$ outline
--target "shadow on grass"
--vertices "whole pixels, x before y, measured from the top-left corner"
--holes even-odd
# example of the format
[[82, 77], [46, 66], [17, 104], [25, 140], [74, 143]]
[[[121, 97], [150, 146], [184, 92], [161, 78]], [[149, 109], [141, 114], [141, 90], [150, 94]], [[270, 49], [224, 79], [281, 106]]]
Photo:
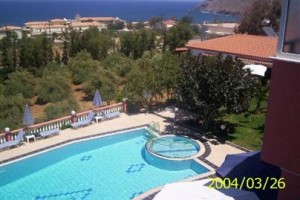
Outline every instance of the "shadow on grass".
[[91, 95], [87, 95], [81, 98], [83, 99], [81, 100], [86, 101], [93, 101], [93, 96]]
[[252, 129], [257, 130], [261, 133], [264, 133], [265, 126], [266, 125], [262, 124], [260, 125], [255, 128]]
[[84, 90], [81, 88], [75, 88], [74, 91], [78, 92]]
[[236, 129], [239, 125], [235, 123], [227, 122], [220, 120], [221, 121], [216, 121], [212, 123], [211, 128], [210, 126], [211, 133], [219, 143], [224, 143], [227, 141], [231, 141], [237, 138], [233, 135], [236, 131]]
[[[198, 120], [194, 118], [190, 118], [185, 120], [181, 120], [180, 123], [184, 124], [190, 127], [200, 130], [200, 132], [202, 132], [202, 134], [183, 134], [189, 136], [195, 139], [199, 139], [203, 141], [204, 140], [203, 137], [205, 135], [207, 139], [212, 139], [217, 141], [217, 143], [221, 143], [223, 144], [227, 141], [231, 141], [237, 138], [231, 133], [235, 133], [235, 130], [238, 125], [233, 123], [226, 122], [220, 121], [216, 121], [211, 124], [208, 131], [202, 131], [202, 129], [201, 125], [200, 125]], [[222, 124], [224, 127], [224, 129], [220, 128]]]

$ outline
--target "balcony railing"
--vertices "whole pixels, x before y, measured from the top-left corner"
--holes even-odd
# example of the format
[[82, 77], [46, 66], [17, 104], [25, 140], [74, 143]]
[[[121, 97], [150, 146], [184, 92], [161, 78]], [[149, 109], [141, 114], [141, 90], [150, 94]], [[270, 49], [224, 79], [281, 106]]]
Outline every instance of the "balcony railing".
[[[68, 127], [72, 122], [71, 120], [72, 116], [70, 115], [68, 116], [67, 116], [56, 119], [50, 121], [44, 122], [37, 124], [32, 125], [28, 127], [24, 128], [26, 135], [33, 135], [31, 134], [37, 135], [41, 132], [57, 128], [61, 129], [63, 127]], [[86, 119], [88, 115], [89, 112], [92, 111], [96, 113], [96, 115], [102, 114], [106, 114], [118, 111], [121, 112], [126, 112], [126, 104], [124, 103], [119, 103], [115, 104], [86, 111], [82, 112], [76, 114], [76, 121], [82, 121]], [[17, 130], [13, 130], [10, 132], [11, 136], [11, 140], [15, 139], [20, 129], [15, 129]], [[5, 133], [1, 133], [0, 136], [0, 144], [5, 142]]]

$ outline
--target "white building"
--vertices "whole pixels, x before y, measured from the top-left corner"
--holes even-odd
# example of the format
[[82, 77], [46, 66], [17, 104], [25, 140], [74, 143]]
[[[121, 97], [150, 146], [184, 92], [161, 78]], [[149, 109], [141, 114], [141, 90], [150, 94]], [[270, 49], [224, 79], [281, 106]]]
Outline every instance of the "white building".
[[80, 18], [71, 21], [66, 19], [54, 19], [47, 21], [37, 21], [29, 22], [25, 23], [25, 27], [26, 29], [30, 34], [32, 36], [40, 35], [44, 33], [48, 34], [52, 34], [55, 33], [59, 35], [67, 31], [69, 31], [73, 30], [82, 32], [82, 31], [86, 30], [91, 27], [95, 27], [99, 29], [100, 31], [103, 29], [107, 29], [107, 25], [111, 23], [114, 23], [118, 21], [123, 21], [118, 18], [108, 17], [89, 17], [85, 18]]
[[77, 18], [76, 21], [85, 22], [97, 22], [108, 25], [109, 24], [114, 24], [120, 22], [124, 22], [125, 24], [125, 21], [120, 19], [121, 18], [115, 17], [79, 17], [81, 18]]
[[43, 21], [29, 22], [25, 23], [25, 27], [29, 30], [31, 36], [34, 36], [44, 34], [42, 33], [51, 34], [55, 33], [57, 34], [61, 34], [66, 31], [68, 30], [68, 23], [66, 20], [60, 19], [56, 19], [48, 21]]
[[70, 23], [69, 28], [72, 30], [79, 31], [81, 32], [86, 30], [90, 28], [91, 27], [95, 27], [99, 29], [100, 32], [103, 29], [107, 29], [107, 25], [103, 23], [95, 22], [96, 21], [92, 22], [82, 22], [74, 21]]
[[221, 36], [232, 35], [236, 33], [234, 32], [238, 25], [237, 23], [204, 23], [201, 27], [201, 36], [203, 40], [211, 35]]
[[5, 37], [6, 37], [6, 32], [9, 31], [14, 31], [16, 33], [18, 38], [21, 39], [22, 37], [22, 28], [17, 26], [3, 26], [5, 27], [0, 27], [0, 40]]

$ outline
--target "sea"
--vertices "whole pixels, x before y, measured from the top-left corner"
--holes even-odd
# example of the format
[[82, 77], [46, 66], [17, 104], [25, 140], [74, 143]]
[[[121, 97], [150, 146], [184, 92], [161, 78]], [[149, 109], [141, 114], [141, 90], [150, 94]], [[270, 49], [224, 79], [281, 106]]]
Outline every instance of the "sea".
[[58, 18], [74, 19], [78, 13], [81, 17], [105, 16], [114, 17], [118, 17], [129, 22], [133, 22], [146, 21], [153, 17], [159, 16], [165, 19], [174, 18], [179, 19], [184, 16], [191, 16], [195, 23], [206, 21], [215, 21], [234, 22], [240, 20], [236, 16], [216, 14], [217, 13], [206, 13], [198, 11], [196, 8], [202, 0], [198, 2], [193, 1], [155, 1], [145, 0], [141, 1], [135, 0], [127, 1], [89, 0], [0, 0], [0, 27], [8, 25], [24, 26], [24, 23], [30, 21], [38, 21], [47, 20]]

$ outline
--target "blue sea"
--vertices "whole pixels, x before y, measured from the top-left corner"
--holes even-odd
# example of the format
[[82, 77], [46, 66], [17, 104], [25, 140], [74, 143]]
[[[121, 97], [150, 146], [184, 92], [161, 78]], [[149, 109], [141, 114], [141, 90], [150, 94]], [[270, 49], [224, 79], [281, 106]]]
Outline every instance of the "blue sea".
[[155, 16], [161, 16], [165, 19], [172, 17], [179, 19], [183, 16], [189, 15], [193, 17], [194, 22], [213, 21], [215, 20], [220, 21], [238, 21], [237, 17], [226, 15], [220, 15], [212, 13], [204, 13], [200, 12], [195, 9], [201, 0], [199, 2], [185, 1], [178, 2], [166, 1], [136, 1], [124, 1], [90, 0], [85, 1], [81, 0], [0, 0], [0, 26], [11, 25], [23, 26], [25, 22], [32, 21], [48, 20], [56, 18], [61, 18], [74, 19], [76, 14], [78, 14], [82, 17], [105, 16], [118, 17], [128, 22], [137, 21], [146, 21]]

